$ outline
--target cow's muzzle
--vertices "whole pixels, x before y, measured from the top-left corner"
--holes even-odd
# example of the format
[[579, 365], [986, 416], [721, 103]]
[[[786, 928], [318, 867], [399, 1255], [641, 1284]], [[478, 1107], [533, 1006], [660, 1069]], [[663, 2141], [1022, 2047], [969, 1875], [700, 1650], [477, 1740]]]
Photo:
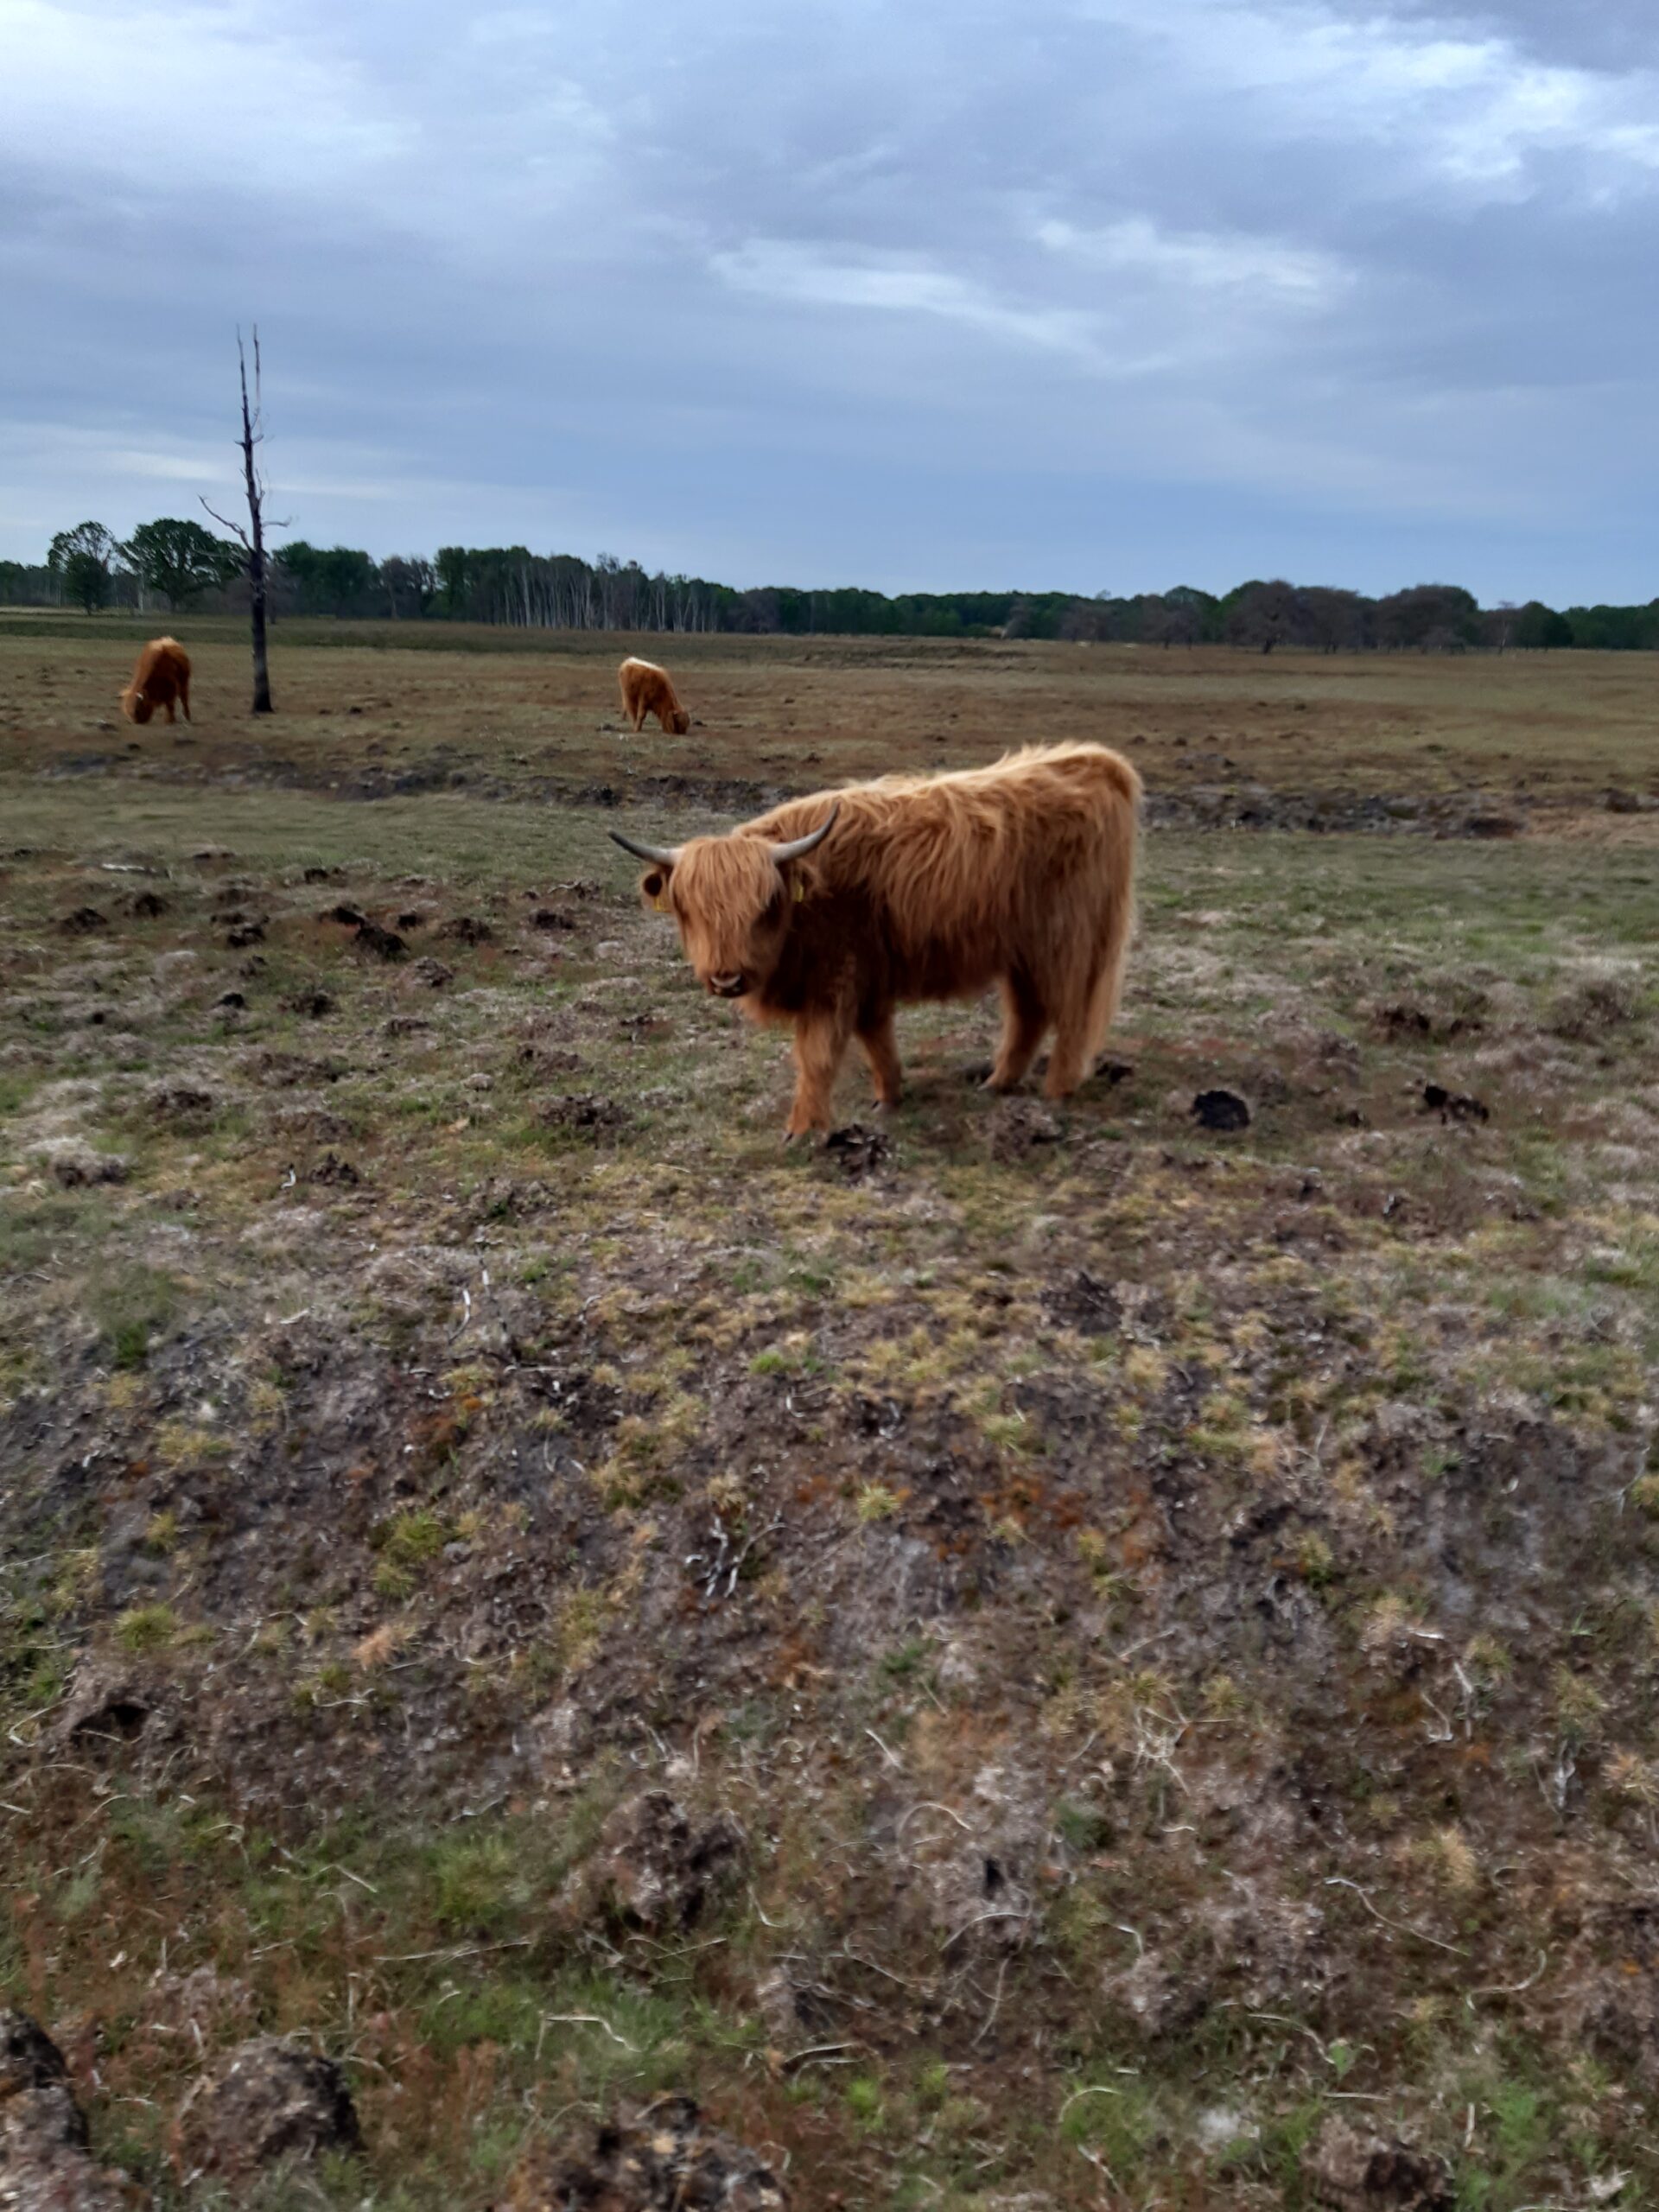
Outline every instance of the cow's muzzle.
[[742, 996], [747, 988], [747, 978], [741, 973], [711, 976], [707, 980], [707, 988], [711, 995], [722, 999], [734, 999]]

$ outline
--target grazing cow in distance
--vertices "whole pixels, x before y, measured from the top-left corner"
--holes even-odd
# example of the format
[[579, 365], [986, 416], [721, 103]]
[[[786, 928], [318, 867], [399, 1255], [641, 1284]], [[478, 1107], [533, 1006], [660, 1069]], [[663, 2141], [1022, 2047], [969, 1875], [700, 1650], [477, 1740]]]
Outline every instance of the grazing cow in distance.
[[1067, 1096], [1088, 1074], [1116, 1011], [1132, 925], [1141, 780], [1127, 760], [1102, 746], [1081, 743], [1022, 750], [984, 768], [929, 778], [895, 776], [787, 803], [729, 833], [662, 849], [611, 831], [613, 840], [649, 864], [639, 887], [646, 902], [672, 913], [697, 978], [712, 995], [735, 1000], [759, 1023], [793, 1023], [797, 1077], [788, 1138], [830, 1128], [833, 1085], [849, 1038], [860, 1040], [882, 1107], [898, 1103], [902, 1079], [893, 1027], [897, 1004], [973, 995], [996, 982], [1004, 1007], [1003, 1033], [987, 1087], [1010, 1090], [1024, 1078], [1050, 1026], [1056, 1033], [1044, 1088], [1050, 1098]]
[[664, 733], [684, 735], [690, 727], [690, 717], [678, 699], [671, 679], [660, 666], [632, 656], [620, 664], [619, 678], [622, 705], [634, 731], [639, 733], [647, 713], [654, 713]]
[[168, 635], [148, 642], [142, 650], [129, 684], [119, 696], [125, 716], [137, 724], [147, 723], [156, 708], [164, 708], [168, 723], [175, 722], [175, 699], [182, 709], [187, 722], [191, 720], [188, 695], [191, 668], [184, 649]]

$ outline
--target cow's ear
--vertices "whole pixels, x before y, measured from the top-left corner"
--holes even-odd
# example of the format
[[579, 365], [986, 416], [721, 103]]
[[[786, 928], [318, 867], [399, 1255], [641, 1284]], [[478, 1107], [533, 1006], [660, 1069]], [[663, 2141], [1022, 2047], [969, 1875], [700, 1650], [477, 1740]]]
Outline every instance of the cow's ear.
[[653, 866], [641, 877], [639, 888], [643, 900], [651, 906], [659, 911], [668, 911], [667, 887], [671, 871], [663, 866]]

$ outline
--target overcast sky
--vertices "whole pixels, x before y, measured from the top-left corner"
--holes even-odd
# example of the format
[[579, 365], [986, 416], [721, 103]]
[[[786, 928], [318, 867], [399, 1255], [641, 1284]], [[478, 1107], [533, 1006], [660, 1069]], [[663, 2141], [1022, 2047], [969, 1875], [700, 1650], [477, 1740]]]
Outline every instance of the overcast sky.
[[234, 326], [261, 323], [274, 506], [300, 536], [391, 554], [458, 541], [624, 556], [741, 583], [1136, 590], [1278, 575], [1374, 589], [1448, 579], [1495, 598], [1646, 600], [1658, 594], [1659, 8], [1652, 0], [1503, 0], [1463, 10], [1418, 0], [594, 0], [477, 10], [423, 0], [0, 0], [0, 555], [38, 559], [54, 530], [92, 516], [116, 528], [233, 497]]

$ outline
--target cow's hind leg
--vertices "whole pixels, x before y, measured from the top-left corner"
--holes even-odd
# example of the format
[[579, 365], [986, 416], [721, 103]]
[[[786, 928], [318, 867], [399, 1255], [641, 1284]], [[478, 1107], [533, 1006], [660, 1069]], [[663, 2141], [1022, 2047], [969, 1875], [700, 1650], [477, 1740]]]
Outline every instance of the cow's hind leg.
[[817, 1131], [827, 1134], [830, 1128], [834, 1086], [852, 1024], [838, 1011], [802, 1015], [797, 1020], [793, 1052], [796, 1069], [796, 1088], [785, 1135], [788, 1141]]
[[1027, 977], [1017, 974], [1004, 980], [1000, 987], [1004, 1005], [1004, 1025], [997, 1054], [985, 1088], [1004, 1092], [1018, 1086], [1030, 1068], [1048, 1023], [1048, 1013]]
[[1087, 973], [1066, 987], [1055, 1010], [1055, 1034], [1043, 1085], [1044, 1094], [1052, 1100], [1064, 1098], [1077, 1089], [1090, 1071], [1097, 1045], [1094, 1033], [1096, 1023], [1096, 976]]
[[169, 725], [174, 725], [177, 722], [173, 697], [169, 696], [165, 702], [167, 720]]
[[188, 675], [181, 677], [178, 688], [179, 702], [183, 712], [186, 722], [190, 722], [192, 719], [189, 704], [188, 689], [189, 680]]
[[858, 1039], [870, 1065], [877, 1101], [884, 1108], [895, 1108], [902, 1096], [902, 1071], [896, 1046], [893, 1012], [889, 1008], [861, 1022], [857, 1031]]

